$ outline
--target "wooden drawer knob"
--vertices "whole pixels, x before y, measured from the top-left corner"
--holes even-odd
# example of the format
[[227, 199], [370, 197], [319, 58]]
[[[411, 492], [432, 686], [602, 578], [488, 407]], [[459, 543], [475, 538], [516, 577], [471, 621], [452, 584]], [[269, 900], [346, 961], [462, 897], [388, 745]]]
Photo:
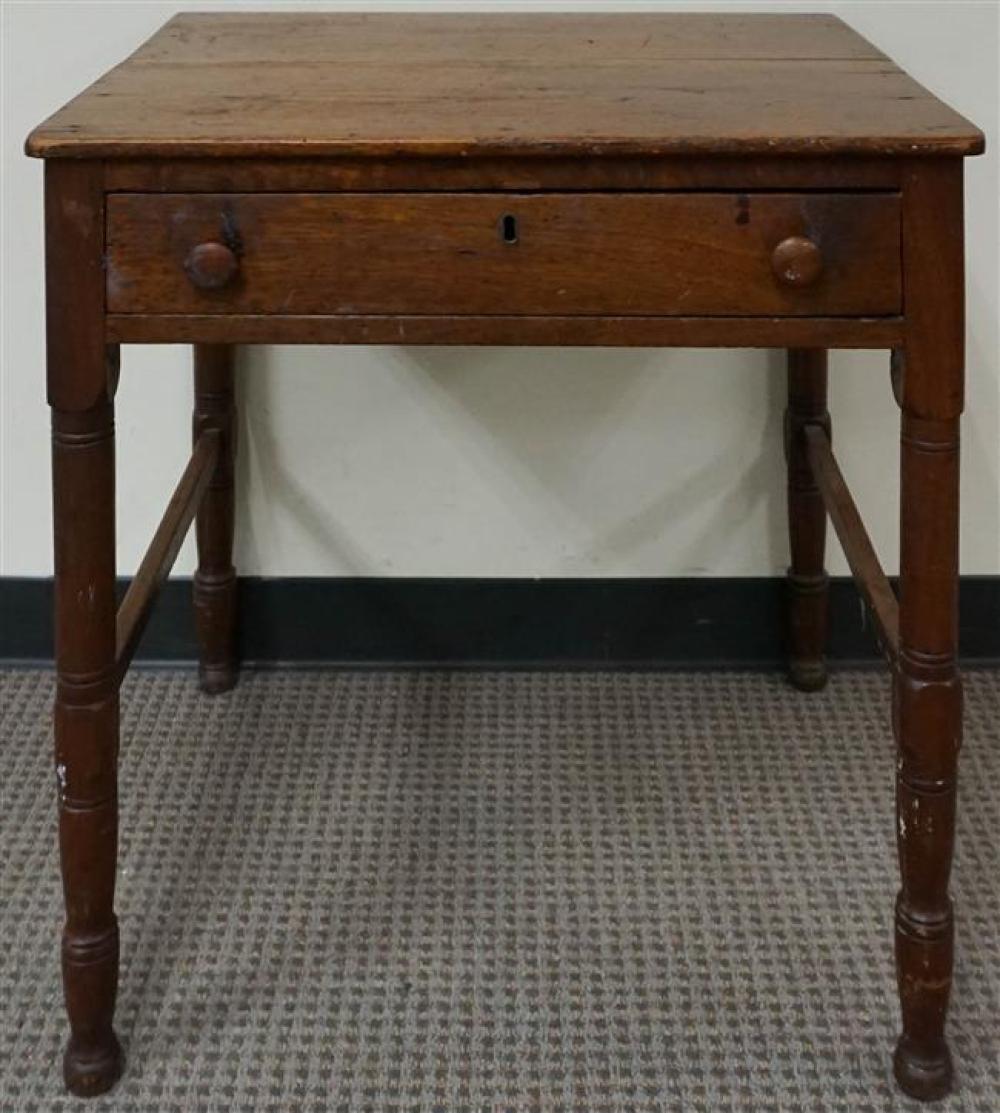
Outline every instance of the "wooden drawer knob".
[[193, 283], [201, 289], [217, 289], [225, 286], [232, 280], [239, 270], [239, 261], [235, 253], [221, 242], [209, 241], [195, 246], [189, 253], [184, 264], [184, 269]]
[[814, 285], [821, 276], [824, 265], [822, 255], [818, 246], [811, 240], [803, 236], [791, 236], [780, 242], [773, 251], [771, 261], [773, 273], [779, 282], [783, 285], [795, 288], [804, 288]]

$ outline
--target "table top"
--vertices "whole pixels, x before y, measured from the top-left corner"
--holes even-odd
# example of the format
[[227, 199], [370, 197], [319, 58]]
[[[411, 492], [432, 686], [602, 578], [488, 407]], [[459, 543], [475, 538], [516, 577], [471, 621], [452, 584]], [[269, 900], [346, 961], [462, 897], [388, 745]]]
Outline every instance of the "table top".
[[114, 158], [338, 156], [599, 155], [971, 155], [983, 150], [983, 135], [838, 19], [825, 15], [695, 14], [612, 15], [187, 13], [174, 17], [141, 48], [32, 132], [26, 146], [30, 155]]

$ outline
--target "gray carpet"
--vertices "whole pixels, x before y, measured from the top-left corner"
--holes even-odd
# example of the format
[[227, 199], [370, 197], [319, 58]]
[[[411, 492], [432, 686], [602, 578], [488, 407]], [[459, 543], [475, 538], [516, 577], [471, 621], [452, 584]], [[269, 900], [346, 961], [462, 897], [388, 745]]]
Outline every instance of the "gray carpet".
[[[56, 961], [61, 899], [52, 827], [55, 791], [49, 740], [50, 675], [16, 670], [2, 675], [0, 754], [0, 1109], [14, 1113], [76, 1109], [146, 1113], [425, 1111], [447, 1113], [679, 1111], [903, 1111], [921, 1108], [895, 1094], [888, 1072], [897, 1021], [889, 915], [896, 886], [886, 676], [840, 672], [821, 695], [795, 694], [777, 676], [746, 674], [349, 672], [250, 673], [230, 696], [204, 698], [188, 672], [133, 673], [123, 690], [122, 775], [123, 824], [119, 895], [124, 957], [117, 1026], [128, 1054], [127, 1074], [111, 1096], [84, 1106], [61, 1095], [58, 1065], [65, 1031]], [[960, 918], [958, 968], [950, 1030], [961, 1089], [937, 1109], [981, 1113], [1000, 1110], [1000, 672], [970, 673], [955, 893]]]

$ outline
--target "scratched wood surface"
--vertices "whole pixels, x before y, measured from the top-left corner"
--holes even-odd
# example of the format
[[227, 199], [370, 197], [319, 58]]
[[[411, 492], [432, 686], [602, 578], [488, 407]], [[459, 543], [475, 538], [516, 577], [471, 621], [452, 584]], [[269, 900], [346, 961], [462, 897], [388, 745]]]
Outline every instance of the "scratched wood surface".
[[26, 143], [31, 155], [111, 157], [218, 156], [553, 154], [973, 154], [982, 148], [982, 133], [900, 70], [891, 60], [833, 16], [698, 14], [610, 15], [186, 13], [173, 18], [140, 49], [36, 129]]
[[[893, 314], [900, 311], [899, 195], [891, 194], [460, 194], [125, 194], [108, 198], [107, 240], [108, 311], [115, 313], [356, 313], [823, 315]], [[776, 244], [806, 242], [822, 261], [813, 281], [791, 285], [775, 262]], [[206, 288], [192, 272], [192, 255], [207, 245], [231, 257], [233, 267]]]

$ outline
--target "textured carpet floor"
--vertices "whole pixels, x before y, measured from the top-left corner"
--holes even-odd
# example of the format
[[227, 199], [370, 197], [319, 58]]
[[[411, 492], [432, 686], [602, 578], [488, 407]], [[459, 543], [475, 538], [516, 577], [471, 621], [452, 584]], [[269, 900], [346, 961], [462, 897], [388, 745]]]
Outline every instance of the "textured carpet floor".
[[[889, 912], [896, 887], [886, 677], [875, 673], [838, 673], [825, 693], [804, 697], [768, 674], [358, 673], [249, 673], [233, 695], [204, 698], [190, 673], [145, 671], [130, 677], [123, 691], [122, 840], [119, 887], [124, 963], [117, 1025], [128, 1055], [127, 1074], [112, 1095], [85, 1106], [96, 1113], [440, 1111], [444, 1113], [683, 1111], [900, 1111], [921, 1108], [894, 1093], [887, 1066], [897, 1024]], [[55, 789], [49, 742], [50, 675], [16, 670], [2, 675], [0, 753], [0, 1110], [21, 1113], [85, 1108], [61, 1094], [58, 1066], [65, 1029], [56, 961], [61, 899], [52, 827]], [[1000, 672], [970, 674], [955, 891], [960, 924], [951, 1035], [961, 1089], [938, 1110], [998, 1113], [1000, 1098]]]

